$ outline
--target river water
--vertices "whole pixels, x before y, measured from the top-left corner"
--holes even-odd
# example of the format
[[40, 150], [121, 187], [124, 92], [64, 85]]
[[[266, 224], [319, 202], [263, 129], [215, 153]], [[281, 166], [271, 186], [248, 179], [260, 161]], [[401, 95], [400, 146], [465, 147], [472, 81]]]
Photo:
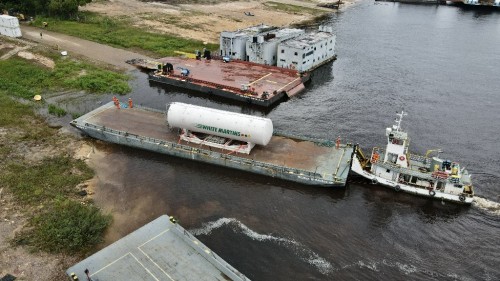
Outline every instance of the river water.
[[[500, 149], [500, 12], [465, 10], [459, 7], [414, 5], [363, 1], [344, 11], [330, 16], [324, 21], [332, 25], [337, 35], [338, 60], [317, 70], [306, 92], [266, 112], [218, 100], [208, 100], [197, 94], [148, 83], [145, 74], [136, 71], [131, 97], [138, 103], [161, 109], [169, 101], [179, 101], [272, 118], [275, 129], [289, 133], [331, 139], [341, 136], [343, 140], [358, 143], [368, 152], [373, 146], [384, 145], [384, 129], [393, 124], [396, 111], [408, 111], [402, 125], [412, 137], [411, 152], [423, 154], [429, 148], [442, 148], [442, 157], [460, 161], [472, 174], [478, 197], [476, 203], [468, 207], [419, 198], [377, 186], [353, 183], [344, 189], [310, 187], [247, 173], [94, 141], [97, 152], [91, 161], [97, 167], [98, 185], [95, 197], [97, 203], [117, 217], [107, 236], [108, 244], [164, 213], [173, 215], [204, 243], [252, 280], [500, 280], [500, 204]], [[97, 107], [97, 102], [83, 103], [82, 107]]]

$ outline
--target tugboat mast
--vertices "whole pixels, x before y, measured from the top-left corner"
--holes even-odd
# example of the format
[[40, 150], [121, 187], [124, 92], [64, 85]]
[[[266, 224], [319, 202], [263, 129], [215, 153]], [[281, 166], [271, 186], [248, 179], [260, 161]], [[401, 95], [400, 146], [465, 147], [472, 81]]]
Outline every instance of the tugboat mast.
[[401, 127], [401, 123], [404, 115], [405, 116], [408, 114], [406, 113], [402, 110], [401, 113], [397, 113], [397, 115], [399, 118], [395, 120], [396, 124], [396, 127], [395, 125], [394, 129], [399, 132]]

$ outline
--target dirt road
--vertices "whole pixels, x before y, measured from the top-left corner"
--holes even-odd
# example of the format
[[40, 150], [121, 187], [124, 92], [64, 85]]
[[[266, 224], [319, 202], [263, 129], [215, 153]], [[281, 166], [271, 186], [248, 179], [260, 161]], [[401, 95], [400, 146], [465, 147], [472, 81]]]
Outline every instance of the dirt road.
[[22, 25], [21, 28], [23, 37], [37, 42], [57, 48], [61, 51], [67, 51], [70, 56], [72, 53], [85, 56], [92, 60], [103, 62], [117, 67], [123, 69], [129, 70], [135, 68], [124, 61], [134, 58], [148, 58], [145, 56], [140, 54], [125, 50], [108, 46], [79, 38], [58, 33], [48, 31], [35, 27]]

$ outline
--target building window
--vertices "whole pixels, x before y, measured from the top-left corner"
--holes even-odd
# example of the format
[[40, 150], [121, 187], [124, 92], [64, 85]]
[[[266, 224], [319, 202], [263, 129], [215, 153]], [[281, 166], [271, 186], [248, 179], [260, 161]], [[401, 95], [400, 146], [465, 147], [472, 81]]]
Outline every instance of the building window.
[[281, 53], [284, 53], [284, 49], [283, 50], [282, 48]]
[[305, 54], [302, 54], [302, 58], [305, 58]]
[[299, 54], [296, 52], [293, 54], [296, 56]]

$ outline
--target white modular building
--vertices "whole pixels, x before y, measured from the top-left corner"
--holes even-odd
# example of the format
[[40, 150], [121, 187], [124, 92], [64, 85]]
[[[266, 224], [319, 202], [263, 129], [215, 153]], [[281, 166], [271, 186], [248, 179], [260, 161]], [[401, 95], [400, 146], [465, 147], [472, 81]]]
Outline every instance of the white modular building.
[[260, 34], [264, 32], [269, 32], [276, 29], [275, 27], [262, 24], [260, 25], [252, 26], [247, 28], [235, 31], [223, 31], [220, 36], [220, 55], [223, 57], [229, 57], [230, 59], [245, 60], [246, 58], [246, 43], [249, 38]]
[[276, 65], [277, 61], [277, 50], [280, 43], [284, 41], [304, 34], [304, 30], [298, 29], [285, 28], [268, 32], [258, 35], [252, 37], [247, 40], [246, 45], [246, 60], [251, 62], [268, 65]]
[[20, 28], [18, 19], [16, 17], [5, 15], [0, 15], [0, 34], [3, 35], [10, 37], [20, 37], [22, 36]]
[[500, 0], [495, 0], [493, 5], [499, 7], [500, 7]]
[[278, 58], [277, 65], [278, 67], [295, 69], [301, 72], [309, 71], [335, 58], [335, 47], [336, 37], [331, 27], [320, 26], [318, 31], [307, 34], [279, 43], [277, 52]]

